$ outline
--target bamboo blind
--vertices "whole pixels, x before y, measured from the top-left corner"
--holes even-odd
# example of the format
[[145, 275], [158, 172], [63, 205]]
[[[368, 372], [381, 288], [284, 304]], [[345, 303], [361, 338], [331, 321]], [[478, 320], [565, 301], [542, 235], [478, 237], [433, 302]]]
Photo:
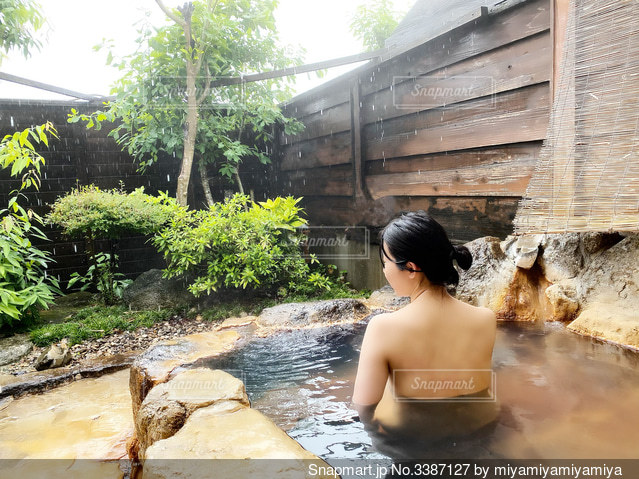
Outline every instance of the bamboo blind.
[[566, 44], [548, 132], [539, 160], [514, 221], [515, 234], [603, 231], [639, 231], [639, 0], [572, 0], [566, 35]]

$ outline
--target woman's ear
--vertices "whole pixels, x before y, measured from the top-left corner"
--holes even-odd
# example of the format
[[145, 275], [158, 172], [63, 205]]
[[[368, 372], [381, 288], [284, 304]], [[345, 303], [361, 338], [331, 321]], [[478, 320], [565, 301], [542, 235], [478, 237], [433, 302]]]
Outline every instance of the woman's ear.
[[411, 278], [414, 277], [414, 274], [421, 271], [419, 267], [413, 262], [408, 261], [405, 266], [409, 270], [413, 270], [409, 272], [412, 275]]

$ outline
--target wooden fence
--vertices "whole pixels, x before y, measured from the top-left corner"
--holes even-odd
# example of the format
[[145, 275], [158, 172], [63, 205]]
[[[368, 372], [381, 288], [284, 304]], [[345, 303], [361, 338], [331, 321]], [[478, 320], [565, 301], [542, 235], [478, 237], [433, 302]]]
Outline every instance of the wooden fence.
[[302, 196], [309, 216], [315, 224], [382, 226], [399, 211], [424, 209], [443, 222], [455, 239], [467, 240], [486, 235], [504, 236], [512, 232], [512, 219], [532, 173], [548, 125], [553, 69], [553, 54], [551, 2], [547, 0], [532, 0], [523, 2], [510, 2], [511, 8], [482, 9], [482, 14], [448, 32], [381, 63], [365, 66], [295, 98], [285, 106], [285, 112], [307, 126], [299, 136], [280, 134], [276, 147], [279, 155], [274, 176], [278, 193]]
[[[88, 130], [80, 123], [72, 124], [67, 123], [67, 116], [72, 107], [84, 112], [92, 111], [90, 107], [71, 102], [8, 100], [2, 100], [0, 104], [0, 132], [1, 136], [49, 121], [53, 123], [59, 134], [59, 140], [51, 139], [50, 148], [40, 151], [47, 161], [42, 171], [42, 183], [39, 193], [32, 189], [26, 192], [28, 206], [42, 216], [50, 211], [48, 205], [78, 185], [94, 184], [104, 189], [119, 188], [122, 181], [127, 192], [144, 185], [146, 192], [168, 191], [174, 195], [178, 164], [166, 158], [144, 175], [139, 173], [131, 157], [118, 146], [115, 141], [107, 136], [109, 129], [107, 125], [100, 131]], [[87, 264], [84, 240], [63, 237], [57, 228], [50, 227], [44, 230], [51, 241], [39, 244], [42, 249], [52, 252], [56, 262], [51, 267], [51, 273], [61, 279], [64, 284], [72, 272], [86, 273]], [[163, 260], [147, 242], [147, 238], [139, 236], [124, 237], [119, 243], [118, 248], [122, 270], [128, 277], [134, 277], [152, 267], [163, 267]], [[0, 171], [0, 205], [6, 205], [9, 193], [19, 185], [19, 180], [10, 178], [8, 171]], [[107, 245], [100, 241], [96, 247], [107, 250]]]

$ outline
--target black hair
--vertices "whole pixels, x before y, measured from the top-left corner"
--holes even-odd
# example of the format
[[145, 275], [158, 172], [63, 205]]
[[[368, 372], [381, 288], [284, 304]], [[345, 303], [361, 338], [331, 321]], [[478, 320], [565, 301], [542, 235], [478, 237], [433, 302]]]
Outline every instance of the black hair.
[[423, 272], [432, 284], [443, 286], [456, 285], [459, 281], [459, 274], [453, 262], [466, 271], [472, 265], [472, 255], [466, 246], [454, 246], [450, 241], [444, 228], [424, 211], [404, 213], [390, 222], [380, 233], [380, 256], [385, 246], [387, 252], [395, 257], [395, 262], [400, 269], [408, 269], [405, 264], [410, 261], [417, 265], [419, 271]]

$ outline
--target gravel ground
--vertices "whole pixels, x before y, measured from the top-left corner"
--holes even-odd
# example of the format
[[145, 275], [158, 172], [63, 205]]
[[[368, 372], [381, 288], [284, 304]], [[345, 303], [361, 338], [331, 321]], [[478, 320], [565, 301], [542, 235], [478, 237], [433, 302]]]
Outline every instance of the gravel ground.
[[[151, 327], [140, 328], [134, 331], [123, 331], [119, 330], [102, 338], [85, 341], [70, 348], [72, 355], [71, 366], [80, 366], [97, 358], [133, 352], [142, 352], [155, 342], [192, 334], [214, 330], [220, 323], [202, 320], [200, 316], [191, 319], [187, 318], [175, 317], [163, 322], [157, 323]], [[33, 365], [42, 352], [49, 348], [34, 346], [33, 350], [19, 361], [11, 364], [0, 367], [0, 373], [18, 375], [35, 371]]]

